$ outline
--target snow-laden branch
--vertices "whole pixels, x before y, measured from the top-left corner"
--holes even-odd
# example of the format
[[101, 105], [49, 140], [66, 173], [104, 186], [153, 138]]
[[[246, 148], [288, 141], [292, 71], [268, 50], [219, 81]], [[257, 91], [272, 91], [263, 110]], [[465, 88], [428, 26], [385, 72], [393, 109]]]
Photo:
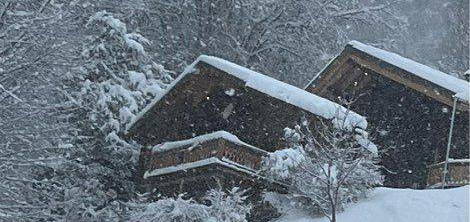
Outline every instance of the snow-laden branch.
[[0, 89], [5, 92], [12, 97], [20, 102], [23, 102], [23, 100], [18, 97], [14, 94], [8, 90], [4, 88], [4, 87], [1, 83], [0, 85]]
[[388, 6], [386, 5], [377, 5], [379, 6], [364, 7], [362, 8], [349, 10], [332, 13], [331, 14], [332, 17], [343, 17], [355, 15], [365, 13], [369, 13], [375, 11], [379, 11], [384, 9]]

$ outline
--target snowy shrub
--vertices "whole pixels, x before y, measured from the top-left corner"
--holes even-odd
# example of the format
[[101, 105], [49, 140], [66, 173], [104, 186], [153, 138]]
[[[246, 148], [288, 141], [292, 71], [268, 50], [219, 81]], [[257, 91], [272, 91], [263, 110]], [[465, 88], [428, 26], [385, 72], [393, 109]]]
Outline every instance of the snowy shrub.
[[183, 199], [183, 195], [180, 195], [176, 198], [164, 198], [149, 204], [141, 211], [137, 211], [133, 216], [131, 221], [146, 222], [198, 222], [247, 222], [246, 217], [249, 213], [251, 209], [251, 205], [246, 203], [246, 196], [244, 196], [245, 191], [241, 191], [237, 188], [234, 188], [227, 192], [227, 193], [221, 190], [209, 190], [206, 194], [203, 199], [208, 204], [206, 205], [197, 202], [192, 199]]
[[364, 138], [358, 139], [357, 134], [340, 127], [334, 127], [324, 124], [319, 132], [311, 133], [307, 121], [302, 121], [302, 125], [298, 125], [293, 129], [286, 129], [286, 140], [290, 148], [272, 153], [264, 162], [264, 168], [268, 177], [290, 183], [289, 193], [285, 195], [270, 194], [265, 198], [282, 212], [291, 209], [301, 209], [311, 213], [326, 216], [332, 221], [336, 221], [336, 213], [344, 208], [346, 204], [356, 201], [365, 196], [373, 186], [381, 184], [382, 180], [377, 163], [377, 155], [366, 148], [369, 144], [364, 144]]
[[291, 169], [296, 167], [304, 161], [305, 157], [303, 150], [300, 146], [299, 148], [288, 148], [276, 151], [269, 156], [271, 157], [264, 160], [264, 164], [269, 166], [271, 168], [266, 173], [270, 174], [283, 179], [289, 178], [291, 173]]
[[139, 222], [203, 222], [209, 220], [209, 209], [207, 206], [198, 203], [191, 199], [183, 199], [181, 195], [176, 198], [164, 198], [157, 201], [149, 204], [144, 211], [137, 214], [133, 216], [132, 221]]
[[252, 207], [251, 204], [246, 204], [246, 196], [244, 196], [245, 192], [236, 187], [235, 187], [226, 193], [221, 190], [210, 190], [206, 195], [205, 200], [209, 201], [210, 203], [209, 211], [212, 218], [212, 220], [219, 222], [246, 222], [246, 216], [249, 214]]
[[67, 220], [74, 221], [112, 221], [113, 219], [118, 217], [118, 207], [114, 206], [118, 204], [113, 199], [114, 197], [111, 191], [105, 192], [103, 184], [99, 181], [95, 179], [90, 179], [92, 180], [84, 181], [78, 186], [73, 187], [65, 192], [64, 197], [66, 201], [63, 207], [64, 215]]

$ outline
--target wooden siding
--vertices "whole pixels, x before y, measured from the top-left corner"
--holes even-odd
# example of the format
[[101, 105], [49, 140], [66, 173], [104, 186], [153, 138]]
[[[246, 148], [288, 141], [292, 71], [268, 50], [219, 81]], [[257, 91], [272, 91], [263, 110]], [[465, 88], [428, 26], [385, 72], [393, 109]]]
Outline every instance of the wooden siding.
[[[338, 103], [340, 97], [348, 97], [357, 100], [349, 107], [357, 113], [366, 117], [369, 124], [368, 128], [374, 141], [384, 152], [381, 163], [388, 170], [384, 171], [385, 177], [385, 185], [396, 187], [426, 187], [426, 166], [433, 163], [442, 161], [445, 150], [450, 123], [452, 107], [416, 90], [389, 78], [382, 74], [356, 63], [352, 65], [348, 62], [345, 66], [350, 68], [343, 70], [336, 82], [319, 82], [314, 91], [319, 95]], [[468, 112], [457, 110], [451, 153], [451, 158], [468, 158], [469, 152], [463, 147], [469, 147], [469, 137]]]
[[145, 154], [141, 158], [146, 164], [142, 170], [147, 171], [173, 166], [180, 164], [194, 162], [214, 157], [221, 159], [227, 159], [254, 170], [259, 169], [261, 164], [262, 158], [267, 155], [267, 152], [258, 151], [246, 146], [245, 146], [228, 141], [222, 138], [206, 141], [193, 147], [190, 145], [177, 148], [163, 152], [153, 152], [149, 150], [143, 151]]
[[[469, 185], [470, 183], [470, 162], [462, 163], [457, 162], [455, 163], [448, 163], [448, 173], [445, 187], [451, 187]], [[429, 166], [428, 171], [429, 169], [427, 184], [428, 187], [438, 187], [436, 186], [442, 183], [444, 163], [440, 163]]]
[[280, 216], [278, 212], [271, 205], [264, 201], [261, 195], [262, 191], [273, 191], [285, 193], [287, 189], [285, 185], [260, 177], [255, 174], [255, 170], [259, 169], [263, 157], [269, 153], [258, 150], [220, 138], [203, 142], [195, 146], [189, 145], [162, 152], [153, 152], [147, 149], [141, 153], [141, 162], [145, 165], [140, 169], [149, 171], [185, 163], [189, 163], [213, 157], [220, 159], [227, 159], [252, 170], [237, 170], [218, 163], [213, 163], [157, 176], [152, 176], [142, 181], [141, 186], [145, 192], [153, 192], [156, 198], [161, 195], [166, 196], [176, 196], [179, 194], [185, 194], [190, 197], [201, 201], [207, 190], [220, 188], [223, 189], [230, 189], [234, 187], [238, 187], [247, 191], [248, 201], [253, 204], [254, 209], [250, 217], [250, 221], [267, 221]]
[[[352, 47], [348, 44], [341, 54], [320, 73], [319, 77], [312, 82], [306, 88], [307, 91], [321, 95], [324, 94], [326, 89], [332, 85], [340, 88], [352, 83], [351, 78], [347, 79], [342, 78], [345, 82], [339, 80], [347, 73], [351, 75], [352, 64], [356, 64], [362, 67], [369, 69], [398, 83], [406, 86], [449, 106], [453, 106], [453, 92], [447, 89], [419, 77], [414, 74], [376, 58]], [[459, 101], [457, 108], [462, 111], [468, 112], [470, 108], [468, 102]], [[342, 86], [337, 84], [340, 84], [338, 82], [342, 82]]]
[[222, 165], [216, 164], [212, 164], [195, 168], [185, 171], [181, 171], [171, 174], [163, 175], [160, 177], [150, 177], [145, 183], [146, 191], [154, 194], [155, 200], [161, 196], [168, 196], [172, 197], [181, 194], [185, 194], [185, 197], [190, 197], [196, 200], [203, 202], [203, 197], [209, 189], [221, 189], [226, 190], [234, 187], [238, 187], [243, 190], [246, 190], [247, 201], [253, 204], [254, 209], [250, 215], [249, 221], [258, 222], [269, 221], [281, 215], [269, 204], [263, 201], [262, 195], [262, 191], [273, 191], [281, 193], [286, 193], [287, 187], [281, 184], [248, 174], [243, 172], [237, 171]]
[[[284, 148], [285, 144], [282, 140], [284, 127], [292, 127], [300, 120], [300, 116], [304, 113], [310, 119], [312, 124], [318, 121], [317, 117], [295, 106], [245, 86], [244, 82], [230, 75], [207, 64], [200, 62], [197, 66], [198, 72], [185, 77], [130, 129], [127, 138], [134, 140], [143, 145], [154, 145], [168, 141], [177, 141], [191, 138], [197, 135], [201, 135], [221, 130], [227, 131], [237, 136], [243, 141], [265, 150], [271, 151]], [[234, 108], [228, 117], [224, 118], [223, 112], [230, 105]], [[235, 90], [235, 95], [231, 96], [224, 92], [230, 89]]]

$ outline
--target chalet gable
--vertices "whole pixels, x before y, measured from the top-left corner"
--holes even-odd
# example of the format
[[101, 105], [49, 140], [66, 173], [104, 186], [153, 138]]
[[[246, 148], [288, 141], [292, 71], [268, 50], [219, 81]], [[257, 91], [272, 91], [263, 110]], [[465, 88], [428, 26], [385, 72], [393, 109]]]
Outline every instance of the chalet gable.
[[[387, 78], [413, 89], [447, 105], [452, 106], [454, 97], [458, 99], [458, 107], [460, 110], [467, 111], [470, 97], [470, 86], [468, 82], [457, 78], [396, 54], [355, 41], [351, 41], [346, 46], [339, 56], [333, 59], [306, 87], [307, 91], [320, 95], [324, 95], [329, 86], [337, 85], [339, 91], [352, 84], [367, 84], [367, 76], [363, 76], [364, 70], [353, 69], [358, 67], [371, 70]], [[343, 76], [346, 72], [350, 76]]]

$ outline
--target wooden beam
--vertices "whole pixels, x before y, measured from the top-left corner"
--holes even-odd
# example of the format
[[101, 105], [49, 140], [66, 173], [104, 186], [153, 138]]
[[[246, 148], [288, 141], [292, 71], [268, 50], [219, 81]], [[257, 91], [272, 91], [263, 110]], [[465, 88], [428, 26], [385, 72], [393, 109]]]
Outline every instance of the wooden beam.
[[365, 68], [361, 67], [361, 71], [362, 71], [362, 76], [358, 82], [357, 89], [362, 89], [369, 85], [370, 83], [371, 85], [372, 75], [374, 73], [368, 73], [366, 76], [365, 71], [366, 70], [362, 70], [363, 69]]
[[306, 88], [306, 90], [312, 93], [318, 94], [325, 89], [339, 78], [335, 73], [337, 73], [337, 69], [344, 68], [343, 65], [347, 60], [348, 59], [347, 52], [343, 52], [340, 56], [336, 57], [334, 61], [328, 65], [322, 73], [317, 78], [314, 82]]
[[327, 74], [321, 83], [314, 87], [318, 89], [314, 90], [321, 96], [327, 91], [329, 87], [340, 80], [346, 72], [350, 70], [354, 67], [354, 63], [349, 60], [349, 59], [345, 57], [345, 60], [341, 59], [340, 63], [336, 64], [336, 65], [333, 69], [329, 70]]
[[346, 70], [345, 71], [342, 75], [343, 77], [338, 85], [338, 90], [343, 91], [347, 89], [352, 84], [357, 81], [357, 82], [361, 80], [359, 79], [362, 79], [362, 76], [361, 76], [363, 73], [359, 66], [360, 65], [354, 64], [350, 69]]
[[[370, 59], [363, 58], [362, 56], [355, 54], [351, 54], [350, 58], [359, 64], [369, 69], [394, 81], [413, 89], [422, 93], [440, 102], [452, 107], [453, 105], [453, 96], [450, 91], [446, 89], [438, 91], [429, 87], [425, 85], [426, 83], [424, 79], [417, 79], [417, 77], [411, 74], [406, 73], [402, 73], [395, 71], [382, 67], [375, 62], [370, 61]], [[468, 112], [469, 107], [468, 104], [460, 103], [457, 108], [460, 110]]]

